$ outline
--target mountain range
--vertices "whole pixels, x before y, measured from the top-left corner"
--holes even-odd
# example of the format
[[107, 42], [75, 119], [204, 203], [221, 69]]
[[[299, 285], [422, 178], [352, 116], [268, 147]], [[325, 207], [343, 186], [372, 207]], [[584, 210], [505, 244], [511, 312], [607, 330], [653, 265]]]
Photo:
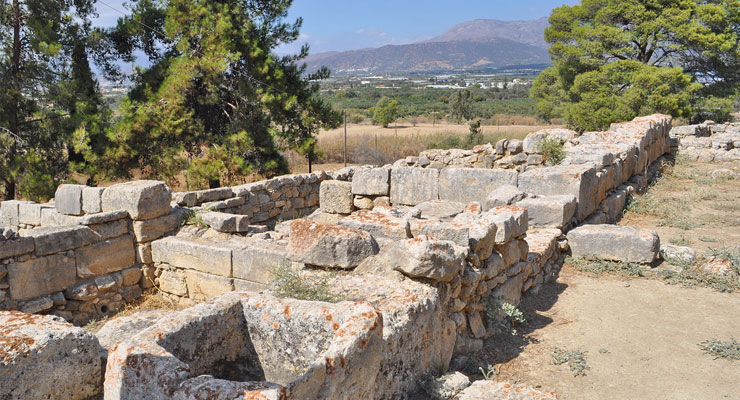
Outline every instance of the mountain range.
[[346, 51], [317, 53], [306, 58], [309, 71], [313, 71], [323, 65], [328, 67], [335, 74], [374, 73], [385, 74], [459, 72], [481, 72], [520, 66], [549, 65], [548, 46], [544, 39], [544, 31], [548, 24], [547, 17], [528, 21], [502, 21], [490, 19], [481, 19], [464, 22], [454, 26], [442, 35], [421, 42], [403, 45], [389, 45], [377, 48]]

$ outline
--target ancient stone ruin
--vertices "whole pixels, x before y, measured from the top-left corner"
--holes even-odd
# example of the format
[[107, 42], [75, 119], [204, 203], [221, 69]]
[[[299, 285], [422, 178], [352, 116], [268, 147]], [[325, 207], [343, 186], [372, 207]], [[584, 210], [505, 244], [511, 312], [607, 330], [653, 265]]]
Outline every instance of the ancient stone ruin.
[[[566, 253], [650, 264], [660, 256], [659, 238], [650, 231], [615, 226], [630, 194], [643, 190], [673, 145], [670, 116], [655, 115], [613, 125], [608, 132], [577, 133], [561, 129], [531, 133], [523, 142], [509, 141], [465, 151], [429, 151], [384, 167], [354, 167], [335, 172], [286, 176], [246, 185], [175, 194], [161, 181], [136, 181], [100, 189], [70, 184], [59, 186], [54, 203], [2, 202], [0, 221], [0, 310], [21, 310], [0, 313], [0, 397], [43, 397], [61, 388], [34, 382], [52, 379], [41, 370], [26, 374], [37, 364], [84, 365], [97, 373], [65, 375], [65, 399], [84, 399], [104, 394], [106, 399], [358, 398], [369, 399], [399, 398], [416, 389], [424, 376], [439, 376], [448, 370], [453, 355], [480, 351], [485, 337], [493, 336], [491, 302], [518, 304], [523, 293], [537, 294], [543, 283], [556, 279]], [[78, 324], [113, 314], [153, 287], [176, 300], [200, 304], [150, 321], [142, 328], [103, 349], [96, 337], [62, 321]], [[326, 278], [339, 301], [335, 303], [278, 298], [273, 282], [275, 269], [281, 266]], [[551, 136], [564, 143], [565, 159], [559, 166], [546, 166], [541, 143]], [[477, 382], [458, 398], [475, 399], [479, 391], [512, 389]]]

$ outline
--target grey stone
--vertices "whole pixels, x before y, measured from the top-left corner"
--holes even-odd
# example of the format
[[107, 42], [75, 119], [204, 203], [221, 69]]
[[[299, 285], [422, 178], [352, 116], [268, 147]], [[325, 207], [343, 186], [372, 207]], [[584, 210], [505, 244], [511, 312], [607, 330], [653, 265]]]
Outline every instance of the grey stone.
[[129, 225], [127, 221], [123, 220], [116, 220], [116, 221], [98, 224], [91, 225], [87, 226], [97, 235], [97, 239], [103, 240], [107, 239], [114, 238], [121, 236], [129, 232]]
[[544, 150], [543, 143], [547, 137], [547, 133], [542, 131], [537, 132], [529, 133], [525, 138], [523, 142], [523, 151], [528, 154], [543, 154]]
[[189, 294], [184, 271], [180, 270], [164, 270], [156, 281], [160, 290], [167, 293], [173, 294], [177, 296], [185, 297]]
[[171, 192], [169, 187], [164, 182], [156, 181], [148, 181], [144, 180], [130, 182], [114, 185], [108, 188], [103, 192], [102, 201], [102, 211], [110, 211], [123, 210], [127, 211], [133, 220], [143, 220], [156, 218], [166, 214], [170, 213]]
[[468, 377], [460, 372], [454, 371], [456, 372], [449, 372], [437, 378], [431, 378], [422, 382], [422, 389], [432, 398], [436, 400], [446, 400], [450, 399], [462, 390], [466, 388], [470, 385], [470, 381]]
[[78, 276], [83, 279], [87, 278], [112, 273], [133, 266], [136, 261], [133, 238], [130, 234], [120, 237], [99, 242], [93, 244], [79, 249], [75, 251]]
[[285, 247], [271, 241], [259, 240], [252, 240], [246, 248], [233, 249], [233, 277], [265, 285], [272, 283], [274, 270], [287, 262], [287, 251]]
[[3, 354], [3, 360], [0, 364], [0, 398], [15, 399], [62, 399], [79, 400], [96, 398], [102, 394], [102, 384], [103, 362], [99, 354], [100, 346], [96, 337], [83, 329], [72, 326], [59, 317], [31, 315], [15, 312], [0, 312], [0, 335], [4, 340], [0, 341], [0, 354]]
[[369, 210], [373, 208], [374, 208], [374, 203], [372, 198], [358, 195], [357, 195], [355, 196], [354, 197], [353, 204], [356, 209], [365, 210]]
[[570, 248], [574, 257], [592, 258], [642, 263], [651, 263], [658, 257], [660, 242], [658, 235], [653, 231], [626, 226], [604, 225], [586, 225], [571, 230], [567, 235]]
[[454, 244], [453, 242], [437, 240], [425, 235], [397, 243], [397, 249], [401, 255], [394, 268], [405, 275], [415, 278], [423, 278], [441, 282], [449, 282], [465, 268], [468, 249]]
[[512, 154], [516, 154], [522, 152], [523, 148], [523, 143], [521, 140], [515, 139], [510, 139], [507, 144], [506, 148], [508, 152]]
[[234, 290], [233, 279], [221, 276], [201, 272], [193, 270], [185, 270], [184, 272], [188, 290], [188, 297], [198, 301], [204, 301]]
[[519, 175], [518, 188], [524, 192], [543, 196], [564, 195], [572, 195], [576, 197], [577, 203], [576, 216], [580, 222], [596, 210], [597, 206], [604, 199], [599, 199], [597, 194], [599, 187], [595, 166], [588, 164], [583, 165], [570, 165], [541, 168], [529, 170]]
[[61, 291], [74, 284], [77, 280], [75, 258], [60, 254], [37, 258], [25, 261], [8, 264], [8, 279], [11, 297], [16, 300], [27, 300]]
[[82, 208], [85, 213], [90, 214], [100, 213], [102, 210], [102, 195], [105, 189], [106, 188], [92, 187], [84, 187], [82, 194]]
[[692, 265], [697, 262], [697, 251], [690, 247], [672, 245], [670, 244], [660, 245], [660, 254], [663, 260], [669, 263], [674, 263]]
[[100, 224], [117, 221], [124, 219], [128, 217], [128, 213], [123, 210], [116, 210], [118, 211], [101, 212], [94, 214], [90, 215], [86, 215], [75, 219], [76, 224], [83, 225], [93, 225]]
[[34, 314], [51, 309], [55, 305], [51, 297], [48, 296], [39, 298], [23, 303], [20, 308], [22, 312], [30, 314]]
[[0, 259], [8, 258], [18, 256], [24, 254], [30, 253], [34, 251], [34, 240], [31, 238], [21, 237], [12, 240], [8, 240], [0, 241]]
[[361, 210], [356, 212], [351, 215], [341, 219], [338, 223], [342, 225], [366, 231], [375, 237], [382, 237], [394, 239], [405, 239], [411, 237], [409, 222], [414, 214], [407, 209], [395, 207], [376, 206], [373, 210]]
[[363, 259], [378, 253], [379, 249], [377, 244], [371, 235], [364, 231], [346, 226], [323, 224], [303, 219], [291, 221], [289, 242], [287, 247], [288, 257], [291, 261], [314, 265], [330, 267], [347, 268], [356, 267]]
[[152, 241], [178, 229], [187, 218], [189, 210], [181, 208], [174, 208], [171, 212], [166, 215], [151, 219], [133, 222], [133, 231], [137, 241], [139, 243]]
[[526, 208], [529, 216], [529, 226], [536, 228], [546, 227], [563, 228], [569, 224], [575, 212], [577, 203], [575, 197], [571, 195], [561, 195], [559, 196], [542, 196], [534, 198], [528, 198], [515, 203], [516, 206]]
[[66, 298], [71, 300], [86, 301], [92, 300], [98, 297], [100, 293], [97, 286], [93, 280], [89, 280], [84, 282], [78, 283], [73, 286], [66, 289], [64, 293]]
[[448, 168], [441, 171], [439, 178], [439, 198], [442, 200], [454, 201], [463, 203], [476, 202], [485, 203], [490, 193], [500, 187], [506, 185], [516, 186], [518, 174], [515, 170], [491, 169], [479, 169], [467, 168], [463, 169], [453, 168]]
[[483, 210], [486, 211], [496, 207], [510, 205], [525, 198], [527, 194], [512, 185], [502, 185], [491, 191], [487, 196], [486, 200], [481, 204], [484, 204]]
[[19, 203], [19, 222], [22, 224], [37, 226], [41, 225], [41, 210], [42, 206], [38, 204], [32, 203]]
[[139, 311], [133, 314], [112, 319], [105, 324], [96, 334], [100, 344], [103, 348], [107, 349], [120, 341], [129, 339], [147, 328], [166, 315], [170, 314], [170, 311], [164, 310], [147, 310], [143, 311]]
[[320, 186], [320, 206], [322, 210], [327, 213], [342, 214], [350, 214], [353, 210], [353, 198], [351, 190], [351, 183], [342, 181], [330, 180], [322, 182]]
[[232, 277], [232, 248], [219, 245], [214, 243], [200, 242], [193, 240], [189, 240], [177, 237], [167, 237], [162, 239], [152, 242], [152, 257], [154, 262], [159, 263], [165, 263], [178, 268], [187, 269], [192, 269], [221, 276], [228, 277]]
[[11, 227], [17, 227], [19, 224], [19, 205], [22, 203], [29, 203], [24, 201], [12, 200], [8, 200], [6, 201], [0, 202], [0, 225], [3, 225]]
[[200, 216], [204, 222], [210, 226], [211, 228], [220, 232], [232, 233], [243, 232], [248, 232], [250, 228], [250, 218], [247, 216], [217, 212], [208, 212], [200, 214]]
[[513, 305], [518, 306], [521, 300], [522, 291], [523, 283], [521, 277], [514, 276], [506, 281], [503, 285], [497, 288], [493, 293], [492, 298], [498, 298], [505, 302]]
[[397, 205], [409, 205], [413, 206], [427, 201], [439, 199], [439, 177], [440, 171], [435, 169], [402, 167], [398, 168], [393, 168], [391, 172], [391, 178], [390, 199], [392, 204]]
[[351, 189], [353, 194], [367, 196], [388, 196], [390, 192], [390, 168], [363, 168], [355, 171], [352, 180]]
[[83, 215], [82, 204], [82, 195], [83, 189], [87, 187], [83, 185], [67, 184], [62, 184], [57, 189], [55, 195], [55, 203], [56, 209], [60, 214], [69, 215]]
[[465, 204], [459, 202], [455, 202], [440, 200], [434, 200], [430, 201], [424, 202], [414, 208], [420, 210], [421, 214], [420, 217], [426, 219], [440, 219], [451, 218], [463, 212], [466, 206]]
[[35, 245], [35, 254], [40, 256], [50, 254], [57, 253], [81, 247], [90, 243], [95, 239], [95, 235], [91, 229], [85, 226], [52, 226], [50, 227], [42, 227], [33, 229], [22, 233], [23, 236], [33, 238]]

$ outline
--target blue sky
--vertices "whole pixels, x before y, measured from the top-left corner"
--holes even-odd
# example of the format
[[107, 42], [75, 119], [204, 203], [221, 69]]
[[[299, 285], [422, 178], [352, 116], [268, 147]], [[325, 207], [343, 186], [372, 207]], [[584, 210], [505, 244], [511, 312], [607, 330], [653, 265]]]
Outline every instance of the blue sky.
[[[304, 21], [301, 37], [297, 43], [279, 49], [280, 53], [294, 52], [302, 43], [309, 43], [312, 53], [327, 51], [339, 51], [371, 47], [377, 47], [388, 44], [406, 44], [430, 38], [441, 34], [457, 23], [474, 19], [525, 20], [548, 16], [553, 8], [566, 4], [576, 4], [574, 0], [520, 0], [516, 1], [496, 0], [384, 0], [366, 1], [344, 0], [294, 0], [289, 19], [291, 21], [300, 16]], [[119, 14], [98, 1], [97, 7], [100, 15], [98, 22], [101, 25], [113, 25]], [[122, 11], [126, 11], [122, 4], [126, 0], [101, 0]]]

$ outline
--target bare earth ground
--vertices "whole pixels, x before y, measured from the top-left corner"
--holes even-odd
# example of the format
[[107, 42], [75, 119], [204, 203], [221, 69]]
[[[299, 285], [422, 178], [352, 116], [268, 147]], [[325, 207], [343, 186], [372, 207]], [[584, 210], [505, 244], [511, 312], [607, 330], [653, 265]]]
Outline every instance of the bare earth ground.
[[[505, 350], [493, 351], [496, 339], [491, 339], [486, 345], [486, 356], [497, 363], [501, 380], [513, 379], [556, 393], [560, 399], [740, 399], [740, 363], [712, 357], [703, 353], [697, 344], [714, 337], [724, 340], [740, 336], [740, 294], [721, 293], [705, 288], [689, 288], [668, 285], [660, 281], [646, 278], [630, 279], [604, 275], [596, 278], [566, 266], [556, 283], [545, 286], [538, 295], [525, 297], [521, 306], [528, 320], [521, 333], [536, 342], [525, 345], [521, 350], [516, 346], [524, 341], [515, 338]], [[553, 365], [552, 351], [555, 346], [570, 350], [586, 350], [587, 375], [575, 377], [566, 364]]]

